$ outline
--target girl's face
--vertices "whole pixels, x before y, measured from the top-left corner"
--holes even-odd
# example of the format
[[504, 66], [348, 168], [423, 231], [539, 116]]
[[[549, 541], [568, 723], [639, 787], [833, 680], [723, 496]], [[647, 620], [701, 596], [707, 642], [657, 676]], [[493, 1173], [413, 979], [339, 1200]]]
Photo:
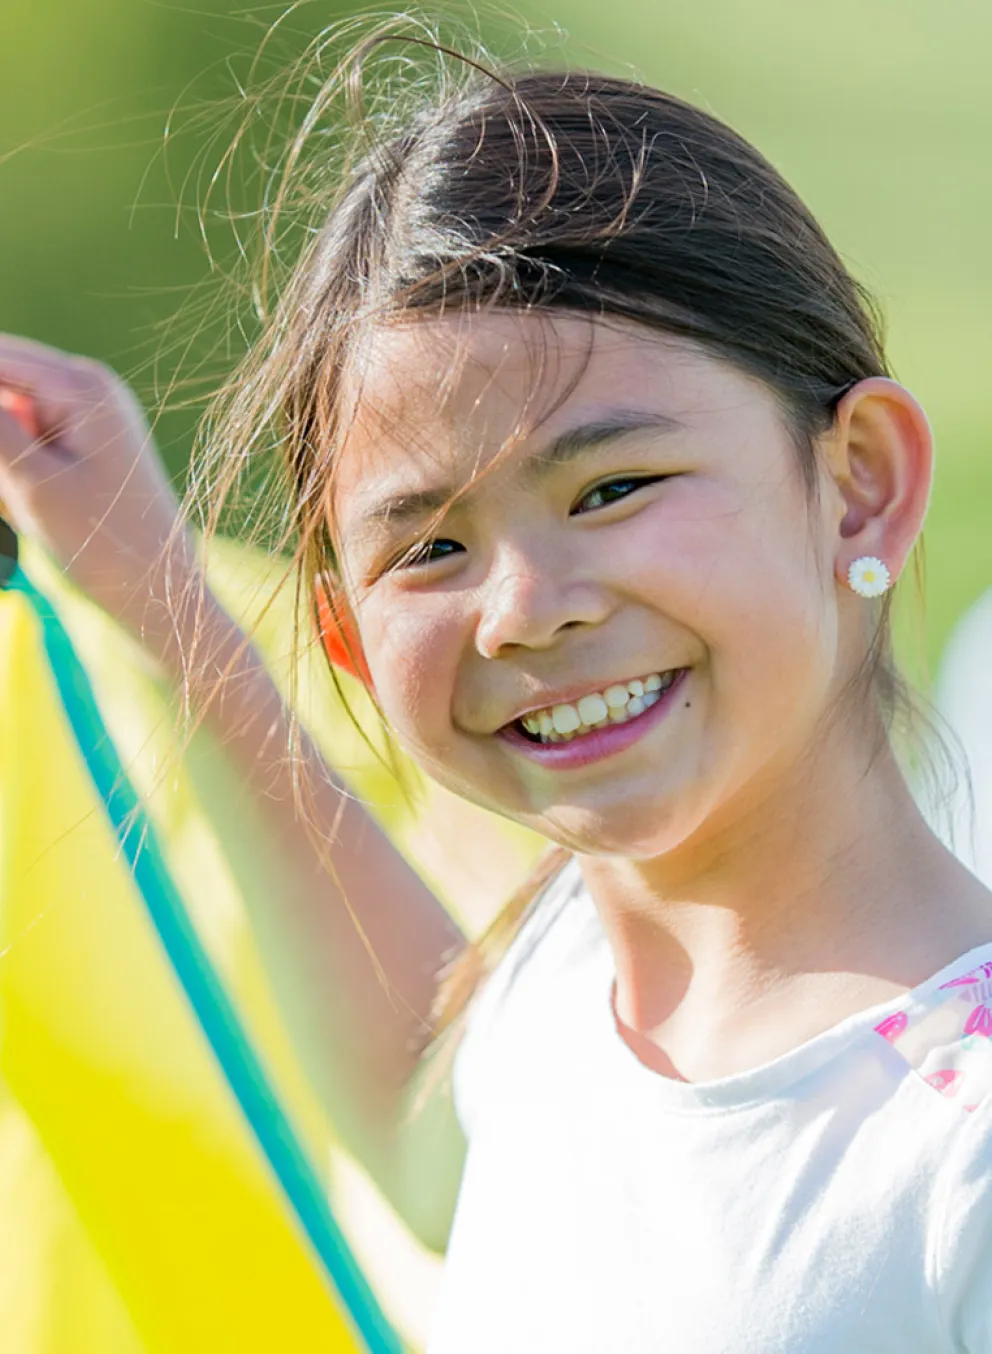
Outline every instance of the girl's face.
[[772, 394], [760, 383], [683, 342], [633, 326], [571, 316], [500, 313], [397, 325], [374, 336], [355, 396], [355, 415], [339, 463], [332, 514], [345, 584], [381, 708], [404, 748], [433, 776], [454, 791], [584, 853], [659, 856], [707, 829], [752, 812], [797, 774], [830, 705], [857, 667], [857, 643], [841, 620], [833, 566], [844, 502], [828, 476], [816, 503], [805, 492], [792, 439]]

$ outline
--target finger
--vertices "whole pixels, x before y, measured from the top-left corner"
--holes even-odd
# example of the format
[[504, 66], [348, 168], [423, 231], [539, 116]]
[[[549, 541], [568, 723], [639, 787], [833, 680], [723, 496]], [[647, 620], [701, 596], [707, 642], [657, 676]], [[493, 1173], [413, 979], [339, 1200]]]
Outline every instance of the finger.
[[33, 436], [18, 416], [0, 406], [0, 473], [5, 475], [10, 483], [9, 477], [15, 474], [33, 480], [39, 480], [60, 469], [64, 469], [67, 462], [74, 459], [65, 447], [56, 442]]
[[18, 420], [38, 445], [50, 445], [58, 442], [72, 424], [74, 412], [78, 411], [80, 401], [78, 393], [74, 396], [63, 377], [54, 372], [44, 373], [17, 365], [5, 364], [0, 359], [0, 408]]
[[123, 412], [145, 417], [136, 396], [118, 374], [101, 362], [85, 356], [68, 354], [21, 337], [0, 334], [0, 385], [35, 399], [39, 435], [44, 439], [55, 439], [64, 434], [83, 416], [116, 408]]
[[59, 374], [53, 372], [50, 379], [28, 380], [25, 372], [6, 370], [0, 359], [0, 408], [18, 420], [35, 445], [42, 447], [50, 447], [64, 459], [71, 459], [72, 454], [63, 441], [75, 421], [85, 409], [85, 402], [78, 392], [72, 393], [63, 381], [59, 385]]
[[45, 444], [30, 436], [16, 416], [0, 408], [0, 515], [20, 532], [42, 536], [43, 528], [37, 513], [36, 494], [45, 483], [65, 473], [67, 459], [64, 449]]
[[0, 385], [0, 413], [5, 413], [18, 424], [27, 439], [27, 447], [18, 448], [14, 455], [19, 460], [30, 452], [37, 452], [43, 449], [51, 453], [56, 462], [63, 463], [76, 459], [73, 450], [62, 440], [68, 428], [68, 419], [43, 411], [34, 397], [22, 394]]
[[17, 528], [21, 526], [15, 506], [20, 496], [17, 483], [11, 473], [10, 466], [23, 456], [33, 441], [25, 431], [19, 419], [0, 407], [0, 523], [8, 523]]
[[78, 369], [62, 364], [40, 361], [20, 353], [0, 353], [0, 383], [9, 388], [53, 404], [66, 404], [78, 397], [83, 385]]
[[16, 365], [28, 373], [48, 372], [57, 377], [80, 367], [94, 365], [91, 360], [18, 335], [0, 333], [0, 365]]
[[72, 379], [83, 360], [40, 343], [17, 336], [0, 334], [0, 374], [9, 384], [22, 386], [29, 389], [38, 383], [49, 386], [53, 383], [65, 385]]
[[114, 384], [113, 374], [102, 364], [85, 357], [66, 354], [19, 337], [0, 335], [0, 385], [33, 397], [38, 405], [39, 422], [44, 432], [48, 423], [63, 420], [72, 409], [86, 403], [101, 403], [109, 397]]
[[23, 457], [37, 439], [31, 435], [21, 418], [7, 408], [4, 400], [0, 398], [0, 462], [10, 464]]
[[27, 436], [34, 440], [40, 437], [41, 431], [34, 400], [28, 395], [0, 385], [0, 409], [10, 414], [20, 425]]

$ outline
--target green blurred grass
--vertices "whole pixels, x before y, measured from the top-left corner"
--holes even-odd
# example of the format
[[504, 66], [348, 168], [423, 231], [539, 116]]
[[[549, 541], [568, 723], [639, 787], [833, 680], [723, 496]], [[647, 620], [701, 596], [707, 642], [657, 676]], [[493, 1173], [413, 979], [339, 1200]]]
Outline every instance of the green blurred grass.
[[[830, 4], [797, 4], [795, 0], [621, 0], [567, 0], [539, 6], [517, 2], [518, 17], [501, 23], [504, 49], [518, 53], [528, 24], [545, 33], [559, 23], [568, 35], [551, 46], [582, 63], [635, 72], [707, 107], [751, 138], [804, 195], [853, 269], [878, 294], [888, 318], [895, 371], [922, 399], [937, 433], [938, 475], [927, 530], [929, 591], [926, 649], [935, 663], [957, 615], [992, 582], [992, 458], [989, 454], [992, 276], [987, 253], [992, 200], [992, 80], [992, 7], [987, 0], [831, 0]], [[202, 0], [188, 8], [145, 0], [47, 0], [44, 6], [21, 5], [0, 57], [0, 326], [103, 357], [131, 376], [149, 401], [161, 396], [179, 356], [156, 329], [207, 271], [191, 216], [176, 224], [176, 202], [194, 144], [182, 140], [160, 157], [166, 110], [177, 101], [188, 110], [199, 96], [232, 91], [224, 57], [255, 45], [274, 7], [246, 20], [230, 0]], [[176, 411], [160, 421], [161, 445], [174, 470], [183, 464], [196, 411]], [[302, 9], [295, 26], [315, 29], [347, 10], [342, 4], [315, 2]], [[148, 359], [161, 357], [155, 381]]]

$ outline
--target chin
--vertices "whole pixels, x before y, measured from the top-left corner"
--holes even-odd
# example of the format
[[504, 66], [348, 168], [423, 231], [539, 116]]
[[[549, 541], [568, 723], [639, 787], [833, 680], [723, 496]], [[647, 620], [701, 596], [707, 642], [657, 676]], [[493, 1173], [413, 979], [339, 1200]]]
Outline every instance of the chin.
[[570, 806], [563, 808], [560, 813], [549, 812], [528, 823], [544, 836], [575, 853], [597, 857], [635, 859], [649, 859], [659, 857], [676, 848], [688, 835], [688, 828], [662, 807], [656, 805], [649, 808], [633, 808], [626, 806], [609, 811], [594, 812]]

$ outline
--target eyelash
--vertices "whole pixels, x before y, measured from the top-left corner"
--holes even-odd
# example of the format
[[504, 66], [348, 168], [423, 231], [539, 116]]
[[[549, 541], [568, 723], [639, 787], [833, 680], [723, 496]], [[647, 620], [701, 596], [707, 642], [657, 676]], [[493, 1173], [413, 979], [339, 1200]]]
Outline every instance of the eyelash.
[[[604, 490], [619, 486], [631, 486], [630, 492], [634, 492], [638, 489], [667, 478], [666, 476], [640, 476], [626, 475], [605, 480], [589, 489], [577, 502], [581, 503], [595, 494], [602, 494]], [[598, 504], [595, 509], [583, 508], [579, 514], [590, 511], [595, 511], [599, 508], [609, 506], [629, 496], [629, 493], [624, 493], [619, 496]]]
[[463, 548], [458, 543], [445, 538], [435, 538], [417, 543], [403, 554], [391, 568], [418, 568], [434, 562], [440, 557], [432, 556], [428, 553], [439, 546], [455, 546], [459, 551]]
[[[623, 500], [638, 489], [663, 480], [668, 476], [624, 476], [602, 481], [580, 497], [571, 515], [583, 515]], [[429, 553], [439, 546], [455, 547], [456, 552], [464, 549], [459, 543], [447, 538], [436, 538], [417, 543], [396, 560], [391, 569], [412, 568], [423, 568], [441, 558], [449, 557], [448, 553], [442, 556], [434, 556]], [[578, 506], [593, 495], [617, 486], [627, 486], [629, 491], [590, 508], [579, 509]]]

